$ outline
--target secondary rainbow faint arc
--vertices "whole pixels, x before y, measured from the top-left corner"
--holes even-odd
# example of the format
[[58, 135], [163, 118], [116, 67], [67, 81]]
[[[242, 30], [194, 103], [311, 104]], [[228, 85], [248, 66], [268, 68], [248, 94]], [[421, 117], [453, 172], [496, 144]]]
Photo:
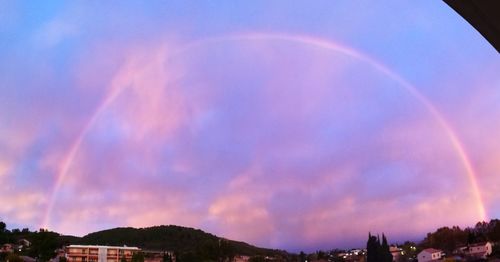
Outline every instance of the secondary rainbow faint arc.
[[[173, 53], [173, 57], [192, 48], [202, 46], [210, 43], [214, 43], [226, 41], [268, 41], [272, 40], [277, 41], [293, 42], [319, 48], [333, 52], [340, 53], [367, 63], [401, 85], [420, 102], [421, 102], [444, 130], [452, 145], [459, 157], [465, 170], [475, 198], [477, 211], [480, 219], [483, 221], [487, 219], [486, 212], [474, 169], [468, 156], [462, 144], [454, 130], [445, 118], [433, 104], [415, 87], [403, 78], [378, 61], [352, 48], [327, 40], [321, 38], [304, 35], [299, 35], [276, 33], [244, 33], [201, 39], [187, 44]], [[41, 228], [47, 228], [57, 195], [68, 173], [70, 167], [81, 145], [86, 134], [92, 127], [95, 123], [103, 110], [107, 108], [127, 86], [112, 86], [106, 97], [102, 101], [72, 144], [61, 165], [46, 209]]]

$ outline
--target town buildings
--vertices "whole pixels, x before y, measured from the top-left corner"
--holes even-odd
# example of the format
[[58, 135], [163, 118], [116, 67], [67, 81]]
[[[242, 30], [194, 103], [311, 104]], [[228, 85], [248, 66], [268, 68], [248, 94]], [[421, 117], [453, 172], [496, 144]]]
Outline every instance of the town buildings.
[[32, 243], [25, 239], [22, 239], [18, 241], [19, 244], [6, 243], [0, 246], [0, 253], [5, 253], [20, 252], [24, 249], [29, 247], [31, 244]]

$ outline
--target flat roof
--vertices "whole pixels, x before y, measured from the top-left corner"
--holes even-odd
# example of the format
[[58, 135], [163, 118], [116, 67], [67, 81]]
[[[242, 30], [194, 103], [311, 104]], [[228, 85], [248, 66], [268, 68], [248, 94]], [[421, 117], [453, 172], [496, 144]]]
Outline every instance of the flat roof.
[[438, 253], [442, 252], [441, 250], [432, 248], [427, 248], [425, 249], [421, 252], [425, 251], [429, 253]]
[[113, 246], [95, 245], [70, 245], [66, 247], [73, 248], [106, 248], [111, 249], [109, 248], [118, 249], [126, 249], [141, 250], [137, 247], [121, 246]]

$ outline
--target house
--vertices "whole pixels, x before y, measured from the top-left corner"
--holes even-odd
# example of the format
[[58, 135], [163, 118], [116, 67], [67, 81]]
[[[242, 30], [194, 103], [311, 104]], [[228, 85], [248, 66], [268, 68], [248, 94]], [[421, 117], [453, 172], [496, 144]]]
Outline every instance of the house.
[[391, 246], [390, 245], [389, 250], [393, 258], [393, 261], [399, 261], [400, 258], [404, 253], [402, 249], [397, 247], [398, 246]]
[[489, 242], [481, 242], [483, 243], [478, 243], [469, 245], [467, 249], [466, 248], [464, 254], [471, 257], [478, 258], [485, 258], [492, 253], [492, 244]]
[[417, 255], [418, 261], [419, 262], [435, 261], [441, 259], [442, 255], [442, 251], [437, 249], [431, 248], [427, 248], [422, 251]]
[[467, 252], [468, 248], [468, 246], [463, 246], [456, 248], [453, 252], [453, 254], [459, 255], [463, 255]]
[[31, 242], [26, 239], [20, 239], [18, 242], [18, 244], [24, 246], [22, 247], [27, 247], [31, 246]]
[[0, 253], [12, 253], [13, 251], [13, 245], [11, 244], [6, 243], [8, 244], [3, 244], [0, 249]]

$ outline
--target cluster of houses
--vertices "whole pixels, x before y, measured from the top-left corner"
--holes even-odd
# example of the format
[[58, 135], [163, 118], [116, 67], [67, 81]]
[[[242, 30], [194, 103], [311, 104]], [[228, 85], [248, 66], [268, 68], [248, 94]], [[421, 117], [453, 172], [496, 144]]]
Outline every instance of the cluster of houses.
[[[366, 256], [367, 252], [367, 250], [365, 249], [352, 249], [344, 252], [337, 253], [336, 255], [338, 258], [342, 258], [345, 261], [358, 261]], [[331, 255], [330, 258], [332, 258]]]
[[421, 251], [417, 256], [418, 262], [438, 261], [443, 260], [446, 258], [450, 258], [456, 261], [464, 261], [471, 260], [486, 259], [492, 252], [492, 242], [481, 242], [483, 243], [478, 243], [460, 247], [454, 250], [452, 254], [448, 255], [441, 250], [432, 248], [428, 248]]
[[[8, 243], [6, 243], [0, 246], [0, 253], [6, 253], [21, 252], [27, 248], [31, 247], [31, 242], [25, 239], [20, 239], [16, 244]], [[20, 258], [25, 262], [33, 262], [36, 260], [32, 258], [27, 256], [21, 256]]]
[[[349, 262], [352, 261], [364, 261], [367, 254], [367, 250], [365, 249], [352, 249], [347, 251], [339, 253], [336, 254], [337, 257]], [[399, 261], [399, 260], [404, 254], [404, 253], [403, 249], [396, 246], [390, 246], [390, 251], [393, 257], [394, 262], [395, 261]]]
[[[454, 250], [452, 254], [445, 254], [445, 252], [441, 250], [433, 248], [427, 248], [418, 253], [416, 258], [418, 262], [447, 261], [475, 261], [483, 259], [486, 260], [492, 253], [493, 244], [490, 242], [483, 242], [460, 247]], [[336, 254], [337, 257], [341, 258], [345, 261], [352, 262], [366, 261], [366, 249], [353, 249], [348, 251]], [[390, 246], [390, 251], [393, 257], [393, 261], [401, 261], [400, 259], [405, 255], [405, 251], [403, 249], [396, 246]], [[412, 251], [416, 251], [416, 247], [411, 247]]]
[[21, 251], [30, 246], [31, 246], [31, 242], [25, 239], [20, 239], [17, 244], [12, 244], [8, 243], [4, 244], [0, 247], [0, 253], [10, 253], [16, 251], [20, 252]]

